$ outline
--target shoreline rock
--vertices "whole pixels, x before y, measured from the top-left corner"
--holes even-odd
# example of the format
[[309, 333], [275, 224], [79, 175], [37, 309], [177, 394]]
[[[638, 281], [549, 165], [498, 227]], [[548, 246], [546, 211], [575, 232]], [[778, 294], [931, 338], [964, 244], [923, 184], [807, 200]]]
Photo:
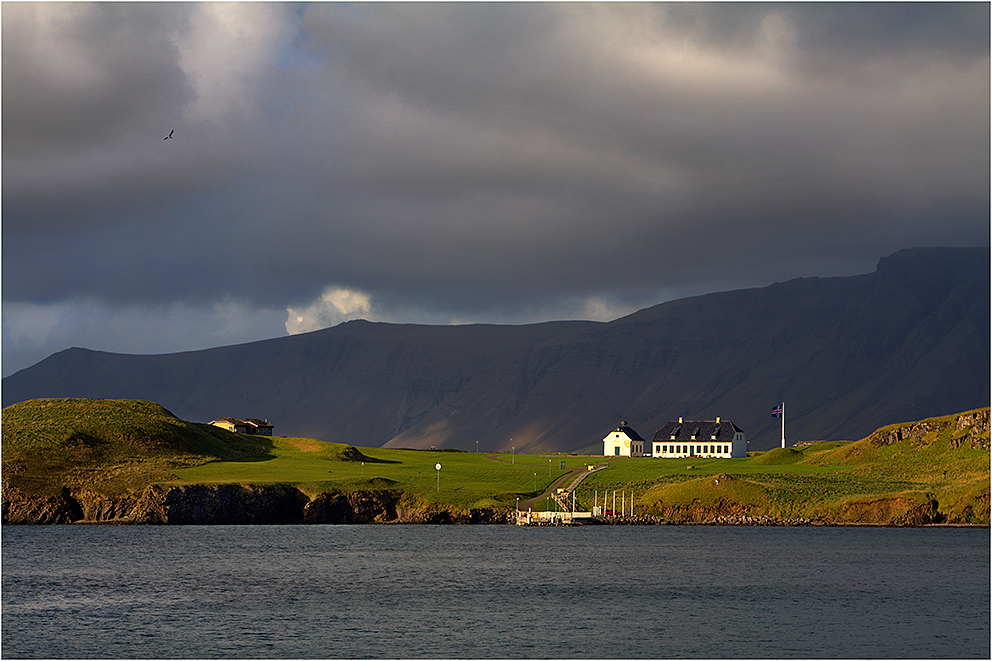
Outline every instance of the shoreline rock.
[[[395, 489], [319, 493], [312, 498], [295, 487], [287, 485], [200, 484], [173, 486], [151, 485], [137, 498], [110, 498], [85, 489], [74, 493], [64, 486], [59, 493], [49, 496], [30, 496], [4, 482], [2, 490], [2, 524], [7, 525], [87, 524], [168, 525], [398, 524], [418, 525], [504, 525], [514, 523], [513, 509], [486, 507], [457, 512], [436, 504], [417, 509], [399, 508], [403, 493]], [[673, 511], [667, 516], [641, 515], [600, 517], [594, 523], [605, 525], [799, 526], [804, 527], [870, 526], [897, 527], [967, 527], [990, 528], [988, 523], [966, 523], [943, 520], [936, 501], [930, 501], [884, 520], [873, 521], [863, 513], [850, 519], [804, 518], [789, 519], [743, 512], [695, 511]], [[864, 502], [865, 510], [880, 516], [883, 510]]]
[[512, 523], [512, 510], [494, 507], [473, 508], [467, 511], [453, 511], [437, 505], [418, 509], [398, 509], [402, 492], [394, 489], [347, 492], [322, 492], [311, 498], [297, 488], [287, 485], [199, 484], [172, 486], [151, 485], [144, 490], [139, 498], [112, 498], [84, 490], [74, 493], [65, 487], [55, 496], [32, 496], [4, 483], [2, 494], [2, 524], [7, 525], [81, 524], [180, 525], [387, 524], [452, 524], [491, 525]]

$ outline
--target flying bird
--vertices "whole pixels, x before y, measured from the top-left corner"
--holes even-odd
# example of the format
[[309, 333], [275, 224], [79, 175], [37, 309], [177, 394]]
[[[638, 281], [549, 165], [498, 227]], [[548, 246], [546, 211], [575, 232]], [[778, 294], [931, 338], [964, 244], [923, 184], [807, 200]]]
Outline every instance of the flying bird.
[[163, 139], [165, 140], [172, 139], [174, 131], [174, 129], [170, 131], [170, 133]]

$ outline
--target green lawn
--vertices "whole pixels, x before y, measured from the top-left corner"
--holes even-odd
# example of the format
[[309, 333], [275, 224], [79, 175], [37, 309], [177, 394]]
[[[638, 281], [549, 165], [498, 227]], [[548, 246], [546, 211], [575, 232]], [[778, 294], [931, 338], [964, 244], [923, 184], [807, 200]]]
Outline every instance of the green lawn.
[[[272, 438], [271, 457], [260, 460], [214, 461], [199, 466], [172, 471], [180, 483], [286, 483], [296, 485], [311, 493], [332, 489], [387, 488], [393, 486], [416, 495], [421, 501], [455, 503], [463, 506], [490, 505], [514, 505], [517, 499], [531, 498], [546, 490], [553, 481], [569, 471], [560, 469], [560, 462], [565, 461], [567, 468], [583, 466], [586, 458], [567, 456], [518, 455], [483, 453], [398, 450], [378, 448], [358, 448], [365, 460], [342, 461], [337, 454], [343, 446], [305, 439], [279, 438]], [[439, 472], [435, 467], [439, 463], [443, 466]]]

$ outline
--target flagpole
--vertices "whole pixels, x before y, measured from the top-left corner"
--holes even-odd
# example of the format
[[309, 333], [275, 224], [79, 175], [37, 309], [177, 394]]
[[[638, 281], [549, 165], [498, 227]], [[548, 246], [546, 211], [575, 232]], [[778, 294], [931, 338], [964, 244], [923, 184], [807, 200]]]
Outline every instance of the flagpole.
[[785, 403], [783, 400], [782, 405], [782, 416], [781, 431], [782, 439], [781, 437], [782, 448], [786, 448], [785, 429]]

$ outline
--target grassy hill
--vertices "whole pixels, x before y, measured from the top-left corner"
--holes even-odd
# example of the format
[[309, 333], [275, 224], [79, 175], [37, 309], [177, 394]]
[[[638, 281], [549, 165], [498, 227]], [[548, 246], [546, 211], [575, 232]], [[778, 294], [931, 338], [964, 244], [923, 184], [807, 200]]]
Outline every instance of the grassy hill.
[[[2, 409], [3, 482], [33, 496], [50, 496], [64, 489], [135, 498], [151, 483], [166, 488], [193, 485], [290, 485], [312, 500], [321, 494], [390, 491], [398, 495], [398, 508], [446, 508], [462, 511], [483, 507], [509, 508], [571, 481], [570, 472], [605, 463], [609, 469], [590, 474], [575, 493], [581, 507], [602, 506], [614, 493], [638, 514], [648, 514], [679, 522], [713, 521], [722, 516], [756, 516], [858, 523], [989, 522], [989, 408], [883, 428], [858, 442], [822, 442], [758, 453], [745, 459], [669, 459], [433, 451], [355, 447], [302, 438], [260, 437], [235, 434], [207, 425], [184, 422], [157, 404], [132, 400], [61, 400], [33, 400]], [[543, 509], [551, 503], [539, 499], [534, 508]]]
[[183, 421], [158, 404], [137, 400], [37, 399], [7, 407], [2, 410], [3, 480], [30, 493], [50, 493], [64, 486], [71, 488], [85, 486], [110, 494], [144, 488], [148, 483], [173, 479], [172, 469], [215, 460], [262, 459], [269, 456], [270, 445], [264, 438], [231, 433], [214, 426]]

